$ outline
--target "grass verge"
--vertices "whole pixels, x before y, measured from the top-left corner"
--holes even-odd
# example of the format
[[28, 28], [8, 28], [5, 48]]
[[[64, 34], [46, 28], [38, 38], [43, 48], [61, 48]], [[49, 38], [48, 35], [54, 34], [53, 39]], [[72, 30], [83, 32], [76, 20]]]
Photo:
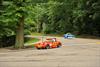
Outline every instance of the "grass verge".
[[25, 47], [34, 47], [34, 44], [32, 44], [39, 41], [39, 39], [37, 38], [27, 38], [24, 44]]

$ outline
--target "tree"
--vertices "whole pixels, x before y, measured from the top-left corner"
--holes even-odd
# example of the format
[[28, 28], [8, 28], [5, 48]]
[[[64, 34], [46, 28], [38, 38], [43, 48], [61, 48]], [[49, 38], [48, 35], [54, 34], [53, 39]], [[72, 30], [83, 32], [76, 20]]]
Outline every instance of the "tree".
[[17, 0], [13, 0], [11, 1], [7, 1], [11, 4], [9, 4], [7, 10], [5, 10], [10, 12], [7, 12], [7, 14], [9, 17], [8, 13], [11, 14], [9, 15], [13, 17], [9, 19], [15, 19], [14, 22], [16, 22], [16, 39], [15, 48], [23, 48], [24, 46], [24, 22], [27, 17], [31, 17], [29, 18], [33, 17], [29, 15], [32, 15], [33, 7], [35, 4], [41, 2], [38, 0], [39, 1], [34, 1], [34, 4], [32, 0], [19, 0], [15, 1]]
[[99, 24], [100, 18], [100, 1], [98, 0], [0, 0], [0, 34], [0, 38], [2, 38], [4, 36], [16, 35], [16, 42], [15, 47], [18, 48], [23, 48], [24, 40], [24, 23], [25, 25], [25, 31], [34, 32], [32, 31], [37, 32], [42, 33], [40, 32], [47, 33], [61, 33], [74, 32], [78, 32], [80, 34], [98, 35], [100, 34], [100, 22]]
[[33, 10], [34, 17], [35, 18], [33, 18], [36, 23], [35, 22], [37, 32], [39, 33], [42, 32], [43, 27], [43, 23], [45, 23], [45, 20], [47, 19], [45, 19], [47, 11], [47, 10], [44, 6], [44, 4], [36, 4], [38, 5], [34, 6], [34, 12]]
[[3, 19], [4, 23], [6, 19], [7, 20], [6, 22], [9, 23], [11, 27], [12, 25], [14, 28], [15, 30], [16, 28], [16, 39], [15, 48], [23, 48], [24, 44], [24, 21], [26, 17], [26, 14], [27, 16], [30, 10], [31, 10], [32, 4], [30, 0], [19, 0], [15, 1], [17, 0], [11, 0], [13, 1], [7, 0], [9, 1], [5, 2], [9, 4], [5, 6], [7, 6], [5, 9], [5, 13], [3, 13], [4, 18], [3, 16], [4, 20], [5, 19], [4, 21]]

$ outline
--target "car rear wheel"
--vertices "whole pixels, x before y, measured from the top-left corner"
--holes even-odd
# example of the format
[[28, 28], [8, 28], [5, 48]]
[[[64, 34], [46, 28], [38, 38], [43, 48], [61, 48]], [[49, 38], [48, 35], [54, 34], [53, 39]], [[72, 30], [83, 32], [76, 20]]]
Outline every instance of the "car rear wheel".
[[39, 50], [42, 48], [37, 48]]
[[50, 49], [50, 46], [48, 45], [44, 48], [49, 49]]

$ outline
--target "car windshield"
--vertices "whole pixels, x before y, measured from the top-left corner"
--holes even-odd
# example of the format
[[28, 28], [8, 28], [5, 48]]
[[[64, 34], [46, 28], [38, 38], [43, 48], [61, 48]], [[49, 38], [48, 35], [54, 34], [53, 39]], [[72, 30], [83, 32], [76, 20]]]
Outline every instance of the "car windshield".
[[48, 39], [45, 41], [51, 42], [55, 42], [57, 40], [53, 38], [54, 39]]

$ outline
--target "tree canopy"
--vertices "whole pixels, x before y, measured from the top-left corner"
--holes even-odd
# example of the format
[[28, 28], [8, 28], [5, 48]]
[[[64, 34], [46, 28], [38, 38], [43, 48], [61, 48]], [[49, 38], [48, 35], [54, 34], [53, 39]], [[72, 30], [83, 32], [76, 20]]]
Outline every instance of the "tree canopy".
[[[23, 46], [24, 39], [23, 41], [24, 34], [27, 34], [35, 32], [47, 34], [52, 33], [63, 34], [69, 32], [77, 34], [87, 34], [91, 35], [100, 36], [100, 1], [98, 0], [0, 0], [0, 38], [4, 37], [2, 36], [7, 36], [16, 35], [16, 44], [18, 47], [19, 48], [23, 47]], [[19, 46], [17, 45], [22, 45], [22, 46]]]

